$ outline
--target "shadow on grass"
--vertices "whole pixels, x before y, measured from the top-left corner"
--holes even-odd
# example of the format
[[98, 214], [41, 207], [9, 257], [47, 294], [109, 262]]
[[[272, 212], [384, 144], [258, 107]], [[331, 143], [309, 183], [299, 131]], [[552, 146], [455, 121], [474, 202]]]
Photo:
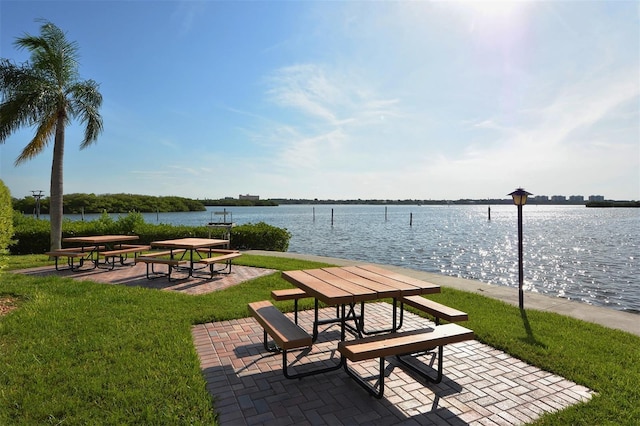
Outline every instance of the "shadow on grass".
[[547, 344], [542, 342], [535, 337], [525, 309], [520, 309], [520, 311], [526, 333], [526, 337], [519, 339], [530, 345], [539, 347], [544, 349], [548, 348]]

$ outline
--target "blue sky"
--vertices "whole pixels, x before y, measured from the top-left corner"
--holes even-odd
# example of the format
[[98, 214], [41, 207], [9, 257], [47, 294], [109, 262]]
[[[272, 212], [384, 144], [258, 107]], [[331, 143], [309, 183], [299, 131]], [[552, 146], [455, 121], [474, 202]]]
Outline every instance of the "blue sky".
[[[0, 56], [20, 63], [29, 60], [28, 53], [14, 49], [15, 37], [39, 33], [38, 17], [52, 21], [80, 46], [80, 77], [98, 81], [103, 98], [104, 131], [95, 145], [81, 151], [82, 128], [76, 121], [66, 131], [64, 193], [126, 193], [211, 198], [255, 194], [262, 198], [377, 199], [421, 199], [504, 198], [519, 185], [536, 195], [603, 195], [609, 199], [640, 199], [640, 3], [635, 1], [539, 1], [533, 2], [375, 1], [0, 1]], [[31, 194], [31, 189], [49, 193], [52, 146], [31, 161], [15, 167], [14, 160], [33, 135], [32, 128], [16, 132], [0, 148], [0, 177], [18, 199]]]

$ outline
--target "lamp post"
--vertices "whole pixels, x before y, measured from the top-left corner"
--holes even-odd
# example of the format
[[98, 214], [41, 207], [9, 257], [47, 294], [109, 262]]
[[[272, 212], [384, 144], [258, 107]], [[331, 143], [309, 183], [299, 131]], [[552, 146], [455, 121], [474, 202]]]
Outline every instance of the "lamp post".
[[517, 206], [518, 216], [518, 251], [519, 273], [519, 307], [521, 310], [524, 308], [523, 297], [523, 247], [522, 224], [522, 208], [526, 203], [528, 195], [533, 195], [521, 188], [517, 188], [514, 192], [510, 193], [513, 199], [514, 204]]
[[38, 220], [40, 217], [40, 200], [44, 195], [42, 191], [43, 190], [32, 190], [32, 195], [35, 199], [35, 207], [34, 212]]

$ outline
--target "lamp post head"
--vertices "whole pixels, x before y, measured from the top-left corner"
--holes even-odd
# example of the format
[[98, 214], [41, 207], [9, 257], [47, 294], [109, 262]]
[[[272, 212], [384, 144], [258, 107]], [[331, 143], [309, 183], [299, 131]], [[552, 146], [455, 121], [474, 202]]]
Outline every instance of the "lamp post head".
[[514, 204], [517, 206], [521, 206], [525, 205], [527, 201], [527, 197], [532, 194], [526, 191], [522, 188], [517, 188], [515, 191], [509, 194], [508, 195], [512, 196]]

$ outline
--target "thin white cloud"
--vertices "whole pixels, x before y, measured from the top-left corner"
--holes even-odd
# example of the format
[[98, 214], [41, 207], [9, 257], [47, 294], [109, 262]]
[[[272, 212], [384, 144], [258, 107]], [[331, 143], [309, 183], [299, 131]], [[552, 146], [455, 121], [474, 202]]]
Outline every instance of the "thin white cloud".
[[344, 96], [332, 81], [326, 76], [324, 71], [321, 67], [309, 64], [291, 66], [280, 69], [269, 78], [271, 85], [268, 94], [273, 102], [281, 106], [294, 109], [312, 117], [319, 118], [333, 124], [340, 124], [340, 120], [337, 115], [340, 109], [344, 108], [345, 100]]
[[207, 1], [189, 0], [178, 1], [177, 4], [176, 9], [173, 14], [173, 18], [177, 23], [177, 27], [181, 36], [183, 36], [191, 32], [195, 24], [198, 20], [198, 18], [205, 16], [204, 12], [206, 8]]
[[353, 170], [362, 170], [362, 162], [370, 159], [371, 149], [378, 149], [381, 144], [388, 145], [388, 141], [382, 142], [379, 134], [384, 127], [394, 125], [389, 121], [402, 116], [398, 108], [399, 100], [376, 96], [375, 91], [368, 87], [363, 76], [338, 71], [325, 65], [305, 64], [281, 68], [272, 74], [267, 80], [269, 87], [267, 91], [268, 99], [283, 110], [279, 122], [274, 122], [260, 133], [263, 138], [273, 140], [272, 145], [280, 150], [276, 155], [278, 163], [292, 169], [307, 170], [317, 168], [333, 170], [344, 166], [347, 161]]
[[157, 141], [158, 144], [166, 148], [176, 149], [174, 150], [176, 150], [180, 148], [179, 144], [172, 140], [166, 139], [161, 139]]

